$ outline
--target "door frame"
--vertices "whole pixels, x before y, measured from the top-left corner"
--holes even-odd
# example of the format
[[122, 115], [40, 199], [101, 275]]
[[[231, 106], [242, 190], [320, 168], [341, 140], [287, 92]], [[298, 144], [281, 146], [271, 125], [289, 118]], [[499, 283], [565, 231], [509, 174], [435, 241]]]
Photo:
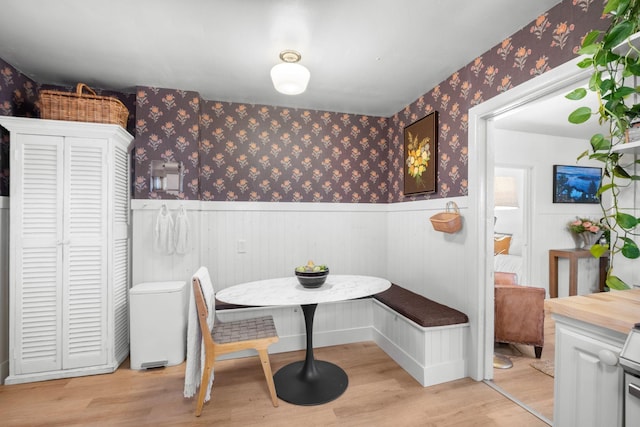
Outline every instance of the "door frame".
[[469, 277], [475, 278], [479, 297], [477, 302], [478, 324], [478, 351], [476, 365], [469, 368], [479, 374], [476, 379], [493, 380], [494, 315], [493, 252], [493, 213], [494, 207], [493, 190], [495, 160], [495, 144], [492, 137], [493, 121], [501, 115], [546, 97], [561, 93], [567, 93], [589, 78], [592, 70], [579, 68], [577, 65], [584, 57], [577, 57], [549, 71], [470, 109], [468, 138], [469, 156], [469, 221], [473, 226], [473, 232], [470, 232], [470, 247], [477, 255], [477, 261], [469, 263]]

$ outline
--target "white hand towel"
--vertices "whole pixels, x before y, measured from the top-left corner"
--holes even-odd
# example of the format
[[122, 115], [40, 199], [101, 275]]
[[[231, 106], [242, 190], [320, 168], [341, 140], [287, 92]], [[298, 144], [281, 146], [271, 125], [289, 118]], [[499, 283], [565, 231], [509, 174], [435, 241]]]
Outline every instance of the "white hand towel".
[[174, 228], [173, 220], [167, 206], [163, 204], [158, 214], [154, 230], [154, 246], [157, 251], [164, 254], [173, 254], [175, 244], [173, 236]]
[[176, 217], [175, 224], [175, 252], [178, 254], [184, 254], [188, 253], [190, 249], [189, 245], [190, 233], [190, 225], [186, 210], [181, 206]]
[[[193, 286], [191, 286], [188, 319], [187, 342], [187, 348], [184, 389], [183, 393], [185, 398], [193, 397], [200, 386], [201, 378], [205, 363], [205, 349], [198, 321], [197, 309], [193, 292]], [[214, 307], [215, 302], [214, 295], [214, 291], [207, 271], [200, 268], [196, 274], [200, 279], [204, 298], [208, 307]], [[215, 309], [208, 312], [207, 323], [210, 331], [213, 329], [215, 318]], [[211, 391], [214, 377], [213, 369], [208, 386], [205, 398], [205, 402], [210, 400]]]

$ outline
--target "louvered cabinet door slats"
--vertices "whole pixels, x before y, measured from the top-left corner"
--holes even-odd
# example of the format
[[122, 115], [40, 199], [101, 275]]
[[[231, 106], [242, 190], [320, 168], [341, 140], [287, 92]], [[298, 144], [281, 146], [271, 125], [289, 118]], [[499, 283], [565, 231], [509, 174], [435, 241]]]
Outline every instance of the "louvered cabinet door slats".
[[74, 138], [70, 137], [65, 139], [65, 187], [64, 198], [65, 249], [63, 253], [63, 278], [62, 282], [64, 291], [63, 308], [63, 367], [67, 369], [104, 364], [107, 360], [107, 276], [107, 216], [107, 141], [103, 139]]
[[22, 319], [12, 331], [15, 335], [16, 370], [21, 373], [41, 372], [62, 368], [60, 330], [62, 292], [58, 286], [62, 278], [61, 266], [62, 252], [62, 152], [62, 137], [51, 136], [44, 138], [38, 135], [21, 135], [12, 147], [12, 160], [24, 173], [12, 175], [12, 184], [11, 235], [13, 246], [10, 256], [15, 263], [14, 268], [10, 268], [10, 274], [17, 285], [12, 300], [16, 318]]
[[4, 384], [13, 384], [57, 378], [114, 372], [129, 353], [128, 292], [130, 285], [130, 266], [129, 159], [132, 136], [119, 126], [33, 119], [0, 116], [0, 125], [9, 130], [11, 171], [10, 192], [10, 228], [9, 375]]
[[113, 306], [114, 320], [115, 358], [124, 359], [129, 353], [129, 302], [128, 298], [130, 277], [130, 252], [129, 231], [130, 219], [129, 190], [130, 186], [129, 157], [129, 152], [119, 145], [114, 145], [113, 158], [114, 162], [112, 167], [114, 184], [113, 201], [113, 221], [114, 225], [113, 236], [113, 259], [112, 263], [113, 275]]

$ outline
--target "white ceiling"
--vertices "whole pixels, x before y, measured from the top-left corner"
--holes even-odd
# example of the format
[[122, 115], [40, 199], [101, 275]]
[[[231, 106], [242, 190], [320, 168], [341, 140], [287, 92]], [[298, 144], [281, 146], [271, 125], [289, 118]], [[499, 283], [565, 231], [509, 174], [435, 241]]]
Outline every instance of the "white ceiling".
[[[515, 3], [511, 0], [119, 0], [91, 0], [2, 0], [0, 7], [0, 57], [40, 83], [73, 85], [80, 81], [99, 88], [130, 92], [138, 85], [198, 91], [204, 99], [282, 106], [388, 117], [399, 111], [472, 60], [531, 22], [540, 14], [557, 4], [561, 0], [540, 0]], [[279, 62], [278, 53], [285, 49], [294, 49], [302, 53], [302, 62], [312, 73], [307, 92], [296, 96], [281, 95], [273, 89], [269, 76], [270, 68]]]
[[526, 104], [521, 107], [498, 116], [495, 120], [495, 128], [530, 133], [588, 140], [596, 133], [608, 134], [608, 128], [599, 124], [596, 116], [581, 124], [573, 124], [568, 121], [569, 114], [580, 107], [588, 106], [595, 112], [598, 107], [597, 97], [594, 92], [588, 91], [586, 97], [578, 101], [568, 99], [564, 96], [577, 87], [587, 88], [586, 81], [583, 85], [579, 84], [549, 95], [537, 100]]

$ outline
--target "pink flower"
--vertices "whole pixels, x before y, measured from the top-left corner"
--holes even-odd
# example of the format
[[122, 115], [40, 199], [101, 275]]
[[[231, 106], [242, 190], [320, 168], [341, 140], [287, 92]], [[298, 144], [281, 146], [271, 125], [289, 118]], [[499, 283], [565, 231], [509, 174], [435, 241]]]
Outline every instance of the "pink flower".
[[585, 221], [582, 225], [584, 226], [582, 227], [588, 228], [592, 227], [593, 224], [591, 222], [587, 221]]
[[588, 230], [593, 233], [596, 233], [600, 231], [600, 227], [596, 225], [590, 225], [592, 226], [588, 227]]

